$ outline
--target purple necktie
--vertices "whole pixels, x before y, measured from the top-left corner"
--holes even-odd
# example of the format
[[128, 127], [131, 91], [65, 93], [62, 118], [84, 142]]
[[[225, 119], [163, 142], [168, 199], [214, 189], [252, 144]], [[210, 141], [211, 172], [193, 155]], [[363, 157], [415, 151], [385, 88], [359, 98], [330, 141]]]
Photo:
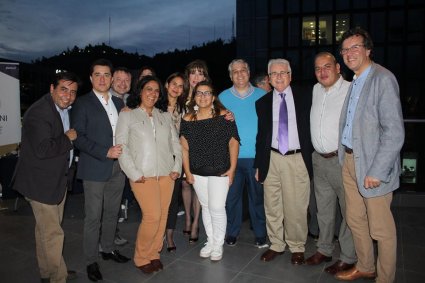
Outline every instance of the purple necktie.
[[286, 94], [284, 93], [279, 93], [279, 94], [282, 98], [281, 104], [280, 105], [279, 116], [278, 137], [278, 150], [283, 154], [285, 154], [288, 150], [289, 145], [288, 138], [288, 120], [287, 105], [285, 99]]

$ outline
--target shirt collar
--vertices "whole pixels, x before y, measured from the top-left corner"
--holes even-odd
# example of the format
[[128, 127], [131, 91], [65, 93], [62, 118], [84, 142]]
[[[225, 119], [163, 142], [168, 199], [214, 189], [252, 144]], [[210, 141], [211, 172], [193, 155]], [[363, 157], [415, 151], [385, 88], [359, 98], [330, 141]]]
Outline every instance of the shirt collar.
[[[95, 95], [100, 99], [103, 98], [103, 95], [99, 93], [95, 90], [94, 89], [92, 90]], [[108, 93], [109, 98], [113, 97], [112, 96], [109, 90]]]
[[331, 86], [329, 88], [327, 92], [326, 89], [323, 85], [319, 83], [319, 84], [321, 88], [324, 93], [329, 93], [335, 90], [336, 90], [340, 89], [344, 80], [342, 76], [340, 74], [339, 77], [337, 81]]
[[370, 64], [360, 75], [360, 76], [355, 75], [353, 76], [353, 80], [364, 80], [367, 76], [369, 73], [371, 69], [372, 64]]
[[273, 95], [275, 96], [279, 96], [280, 93], [285, 93], [288, 97], [288, 95], [291, 96], [292, 94], [292, 90], [290, 84], [288, 87], [281, 92], [280, 92], [275, 89], [273, 89]]
[[247, 97], [253, 93], [255, 89], [254, 88], [251, 84], [250, 82], [249, 85], [248, 90], [244, 93], [239, 93], [233, 85], [230, 89], [230, 92], [234, 95], [238, 97], [242, 97], [243, 98]]
[[55, 104], [55, 106], [58, 112], [62, 112], [66, 113], [68, 111], [73, 107], [71, 106], [66, 107], [68, 108], [63, 109], [59, 107], [59, 106]]

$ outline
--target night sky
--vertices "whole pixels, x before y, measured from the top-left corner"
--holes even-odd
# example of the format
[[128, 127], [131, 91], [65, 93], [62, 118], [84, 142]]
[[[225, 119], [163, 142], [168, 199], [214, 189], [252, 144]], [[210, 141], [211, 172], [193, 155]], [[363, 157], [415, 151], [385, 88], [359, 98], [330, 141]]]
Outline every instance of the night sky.
[[232, 17], [236, 17], [236, 0], [228, 0], [102, 0], [1, 0], [0, 5], [0, 58], [29, 62], [43, 56], [48, 57], [55, 55], [68, 48], [72, 49], [75, 45], [81, 48], [89, 44], [94, 45], [104, 43], [129, 52], [152, 56], [157, 53], [171, 51], [175, 49], [187, 49], [199, 44], [220, 38], [228, 41], [232, 35]]

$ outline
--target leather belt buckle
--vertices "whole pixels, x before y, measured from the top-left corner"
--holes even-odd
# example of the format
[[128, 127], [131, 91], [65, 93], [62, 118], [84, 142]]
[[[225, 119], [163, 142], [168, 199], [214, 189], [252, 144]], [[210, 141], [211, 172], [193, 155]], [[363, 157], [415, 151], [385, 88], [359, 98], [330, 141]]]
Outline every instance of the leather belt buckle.
[[335, 150], [335, 151], [328, 153], [319, 153], [322, 157], [328, 159], [333, 157], [338, 156], [338, 150]]
[[271, 151], [273, 151], [280, 154], [281, 155], [285, 156], [290, 155], [297, 154], [295, 153], [300, 153], [301, 151], [301, 149], [297, 149], [288, 151], [284, 154], [281, 153], [278, 149], [271, 147]]

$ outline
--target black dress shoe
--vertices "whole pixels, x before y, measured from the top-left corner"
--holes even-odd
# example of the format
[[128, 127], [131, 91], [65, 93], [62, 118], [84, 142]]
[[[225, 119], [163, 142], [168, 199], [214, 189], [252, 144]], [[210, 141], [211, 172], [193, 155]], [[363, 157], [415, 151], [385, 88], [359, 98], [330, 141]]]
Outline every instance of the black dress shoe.
[[109, 253], [101, 252], [102, 257], [104, 260], [108, 260], [111, 259], [115, 261], [115, 262], [122, 263], [128, 262], [131, 259], [127, 257], [120, 254], [118, 250], [115, 250]]
[[76, 271], [70, 270], [68, 270], [67, 273], [67, 280], [73, 280], [77, 278], [77, 274]]
[[99, 266], [97, 262], [96, 262], [87, 266], [87, 272], [88, 278], [92, 281], [96, 282], [99, 280], [103, 280], [102, 274], [100, 273]]
[[235, 246], [237, 241], [237, 238], [232, 236], [227, 236], [225, 241], [226, 245], [231, 246]]

